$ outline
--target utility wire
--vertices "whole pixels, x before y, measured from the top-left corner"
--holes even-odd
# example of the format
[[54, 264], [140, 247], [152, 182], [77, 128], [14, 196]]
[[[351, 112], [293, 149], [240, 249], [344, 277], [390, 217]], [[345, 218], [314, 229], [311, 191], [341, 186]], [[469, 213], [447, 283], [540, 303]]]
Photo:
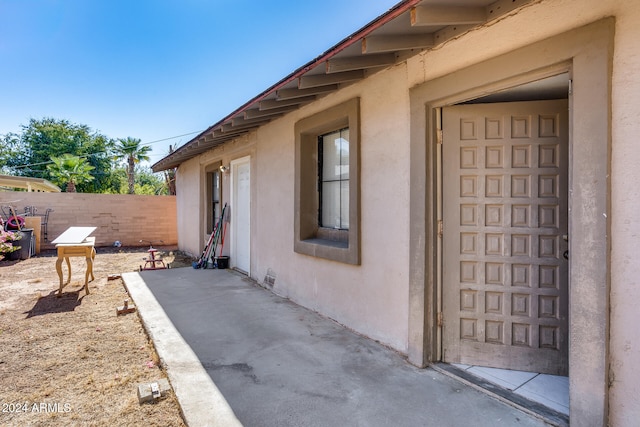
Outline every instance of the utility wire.
[[[157, 143], [166, 141], [178, 138], [195, 134], [201, 133], [203, 131], [196, 131], [174, 136], [156, 140], [141, 144], [143, 146], [149, 146]], [[46, 162], [42, 162], [23, 165], [13, 166], [12, 168], [18, 169], [36, 166], [52, 164], [52, 161], [48, 161]], [[93, 153], [78, 156], [76, 157], [82, 158], [86, 158], [94, 155], [105, 154], [109, 153], [106, 151], [101, 151]]]
[[165, 141], [181, 137], [200, 133], [203, 131], [193, 131], [195, 132], [191, 132], [184, 134], [175, 136], [157, 140], [153, 141], [143, 144], [144, 145], [151, 145], [156, 143]]

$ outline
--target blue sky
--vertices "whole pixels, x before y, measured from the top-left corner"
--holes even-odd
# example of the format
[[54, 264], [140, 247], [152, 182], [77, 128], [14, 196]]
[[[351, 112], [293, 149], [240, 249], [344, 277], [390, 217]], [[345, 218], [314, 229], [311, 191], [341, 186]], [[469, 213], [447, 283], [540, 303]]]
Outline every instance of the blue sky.
[[51, 117], [85, 125], [111, 138], [135, 137], [152, 147], [151, 164], [168, 154], [168, 144], [184, 145], [194, 134], [159, 142], [155, 141], [204, 130], [270, 86], [391, 8], [400, 0], [0, 0], [0, 134], [17, 133], [33, 118]]

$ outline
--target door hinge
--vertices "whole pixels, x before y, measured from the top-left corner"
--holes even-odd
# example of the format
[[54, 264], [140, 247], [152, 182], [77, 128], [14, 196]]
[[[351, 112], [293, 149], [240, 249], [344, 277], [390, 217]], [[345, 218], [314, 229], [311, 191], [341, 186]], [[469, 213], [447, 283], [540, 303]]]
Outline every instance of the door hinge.
[[442, 312], [438, 312], [437, 315], [437, 327], [442, 327], [443, 325], [443, 314]]
[[437, 233], [439, 238], [442, 238], [443, 236], [443, 220], [438, 220], [437, 229]]
[[568, 90], [568, 94], [571, 95], [573, 94], [573, 82], [571, 78], [568, 82], [569, 84]]
[[442, 129], [438, 129], [436, 133], [437, 140], [437, 144], [442, 145], [443, 143], [443, 131]]

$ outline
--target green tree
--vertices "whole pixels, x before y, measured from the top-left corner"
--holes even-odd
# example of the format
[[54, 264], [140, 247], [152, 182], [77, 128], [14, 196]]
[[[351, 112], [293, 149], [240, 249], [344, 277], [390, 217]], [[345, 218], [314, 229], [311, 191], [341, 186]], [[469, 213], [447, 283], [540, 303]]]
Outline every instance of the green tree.
[[11, 167], [14, 160], [20, 156], [20, 140], [19, 135], [13, 133], [9, 133], [4, 135], [0, 135], [0, 173], [5, 174], [10, 174], [13, 172]]
[[54, 182], [62, 187], [66, 184], [66, 192], [76, 192], [76, 184], [82, 184], [93, 180], [94, 178], [89, 171], [96, 169], [87, 163], [85, 159], [69, 154], [64, 154], [59, 157], [51, 157], [52, 164], [48, 164], [47, 168]]
[[154, 174], [150, 168], [138, 166], [136, 169], [136, 181], [135, 186], [136, 194], [159, 195], [164, 195], [168, 194], [166, 183], [164, 181], [162, 174]]
[[52, 180], [51, 172], [46, 166], [50, 161], [51, 156], [57, 157], [69, 153], [86, 159], [87, 163], [96, 169], [93, 173], [94, 179], [83, 183], [77, 182], [79, 192], [103, 192], [112, 186], [111, 179], [111, 169], [112, 163], [109, 152], [113, 143], [109, 138], [94, 131], [86, 125], [74, 124], [66, 120], [60, 120], [52, 118], [44, 118], [39, 120], [31, 119], [28, 125], [22, 125], [22, 134], [7, 134], [0, 138], [2, 145], [11, 147], [8, 157], [4, 163], [5, 169], [16, 175], [36, 177]]
[[[154, 174], [150, 168], [138, 165], [135, 167], [135, 182], [134, 186], [135, 194], [154, 195], [167, 195], [167, 187], [160, 174]], [[128, 178], [126, 168], [121, 167], [113, 169], [112, 174], [114, 184], [112, 189], [106, 192], [116, 194], [128, 194]]]
[[127, 180], [128, 181], [126, 172], [125, 168], [121, 167], [114, 167], [111, 172], [111, 184], [110, 188], [104, 190], [103, 193], [116, 194], [126, 194], [128, 186]]
[[141, 140], [134, 138], [128, 137], [125, 139], [119, 139], [114, 148], [114, 155], [116, 160], [125, 160], [127, 164], [128, 188], [128, 194], [135, 194], [135, 165], [142, 161], [150, 161], [148, 154], [151, 150], [151, 147], [141, 145]]

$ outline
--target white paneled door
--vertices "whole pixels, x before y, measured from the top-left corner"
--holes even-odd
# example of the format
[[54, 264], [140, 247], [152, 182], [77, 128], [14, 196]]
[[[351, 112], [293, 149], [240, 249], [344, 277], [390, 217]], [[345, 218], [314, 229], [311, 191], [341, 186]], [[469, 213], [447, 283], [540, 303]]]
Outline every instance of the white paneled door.
[[231, 266], [250, 275], [251, 215], [250, 216], [251, 207], [251, 178], [250, 157], [245, 157], [231, 162], [231, 184], [232, 188], [231, 201], [231, 221], [232, 227]]

